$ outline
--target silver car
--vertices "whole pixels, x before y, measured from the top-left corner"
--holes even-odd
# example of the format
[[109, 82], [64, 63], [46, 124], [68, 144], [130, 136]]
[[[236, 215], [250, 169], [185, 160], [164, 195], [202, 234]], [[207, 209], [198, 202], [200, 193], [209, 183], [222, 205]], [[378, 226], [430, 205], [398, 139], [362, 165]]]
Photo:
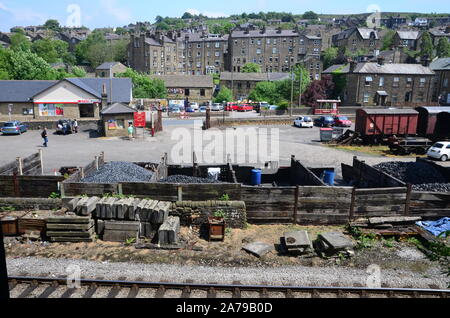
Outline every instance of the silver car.
[[27, 132], [28, 128], [27, 126], [19, 121], [9, 121], [11, 122], [6, 122], [2, 128], [0, 129], [4, 136], [5, 135], [19, 135], [25, 132]]

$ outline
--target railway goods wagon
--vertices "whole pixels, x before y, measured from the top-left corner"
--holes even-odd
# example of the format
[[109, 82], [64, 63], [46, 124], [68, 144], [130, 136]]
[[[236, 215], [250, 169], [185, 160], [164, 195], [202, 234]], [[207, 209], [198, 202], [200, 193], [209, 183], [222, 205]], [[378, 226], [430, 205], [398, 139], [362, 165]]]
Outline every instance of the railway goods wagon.
[[394, 135], [399, 136], [415, 136], [417, 133], [419, 118], [419, 112], [413, 109], [358, 109], [356, 116], [355, 131], [366, 141], [374, 141], [389, 137]]
[[428, 107], [424, 106], [416, 108], [419, 113], [419, 118], [417, 134], [426, 137], [430, 138], [434, 140], [438, 140], [450, 138], [450, 107]]

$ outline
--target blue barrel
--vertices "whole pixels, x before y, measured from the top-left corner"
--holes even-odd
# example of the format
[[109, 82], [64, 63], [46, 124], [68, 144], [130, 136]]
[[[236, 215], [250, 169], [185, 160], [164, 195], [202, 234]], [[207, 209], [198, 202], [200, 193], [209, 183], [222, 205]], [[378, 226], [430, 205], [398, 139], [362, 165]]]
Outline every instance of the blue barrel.
[[327, 184], [331, 186], [334, 186], [335, 182], [335, 172], [330, 170], [328, 170], [324, 172], [324, 176], [323, 181]]
[[256, 186], [257, 186], [261, 185], [262, 177], [262, 171], [257, 169], [255, 169], [251, 171], [251, 185]]

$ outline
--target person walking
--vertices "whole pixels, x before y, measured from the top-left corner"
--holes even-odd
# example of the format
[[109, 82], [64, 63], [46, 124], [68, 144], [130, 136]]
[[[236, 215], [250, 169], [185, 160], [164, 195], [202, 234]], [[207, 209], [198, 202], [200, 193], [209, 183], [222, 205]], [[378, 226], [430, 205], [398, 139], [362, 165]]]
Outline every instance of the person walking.
[[132, 123], [130, 123], [128, 129], [128, 133], [130, 141], [133, 140], [134, 127]]
[[78, 123], [76, 119], [74, 119], [73, 124], [74, 133], [76, 133], [77, 135], [78, 131]]
[[48, 134], [46, 129], [45, 126], [41, 134], [42, 139], [43, 137], [44, 142], [43, 146], [46, 147], [48, 147]]

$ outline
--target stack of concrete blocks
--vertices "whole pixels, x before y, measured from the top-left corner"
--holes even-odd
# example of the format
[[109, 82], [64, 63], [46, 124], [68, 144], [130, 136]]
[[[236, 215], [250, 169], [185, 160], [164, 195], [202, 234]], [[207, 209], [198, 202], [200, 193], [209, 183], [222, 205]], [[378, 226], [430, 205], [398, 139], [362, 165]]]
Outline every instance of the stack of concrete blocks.
[[295, 231], [293, 232], [284, 233], [284, 238], [283, 236], [282, 242], [288, 253], [296, 255], [313, 254], [313, 245], [310, 239], [307, 231]]
[[75, 215], [71, 216], [67, 215], [68, 216], [55, 217], [51, 217], [47, 219], [47, 229], [46, 235], [50, 240], [52, 242], [92, 242], [94, 238], [95, 234], [94, 220], [90, 216], [84, 217], [80, 217]]
[[158, 244], [161, 246], [174, 245], [178, 245], [179, 243], [179, 239], [178, 235], [180, 231], [180, 218], [178, 217], [168, 217], [166, 221], [160, 226], [158, 233]]

